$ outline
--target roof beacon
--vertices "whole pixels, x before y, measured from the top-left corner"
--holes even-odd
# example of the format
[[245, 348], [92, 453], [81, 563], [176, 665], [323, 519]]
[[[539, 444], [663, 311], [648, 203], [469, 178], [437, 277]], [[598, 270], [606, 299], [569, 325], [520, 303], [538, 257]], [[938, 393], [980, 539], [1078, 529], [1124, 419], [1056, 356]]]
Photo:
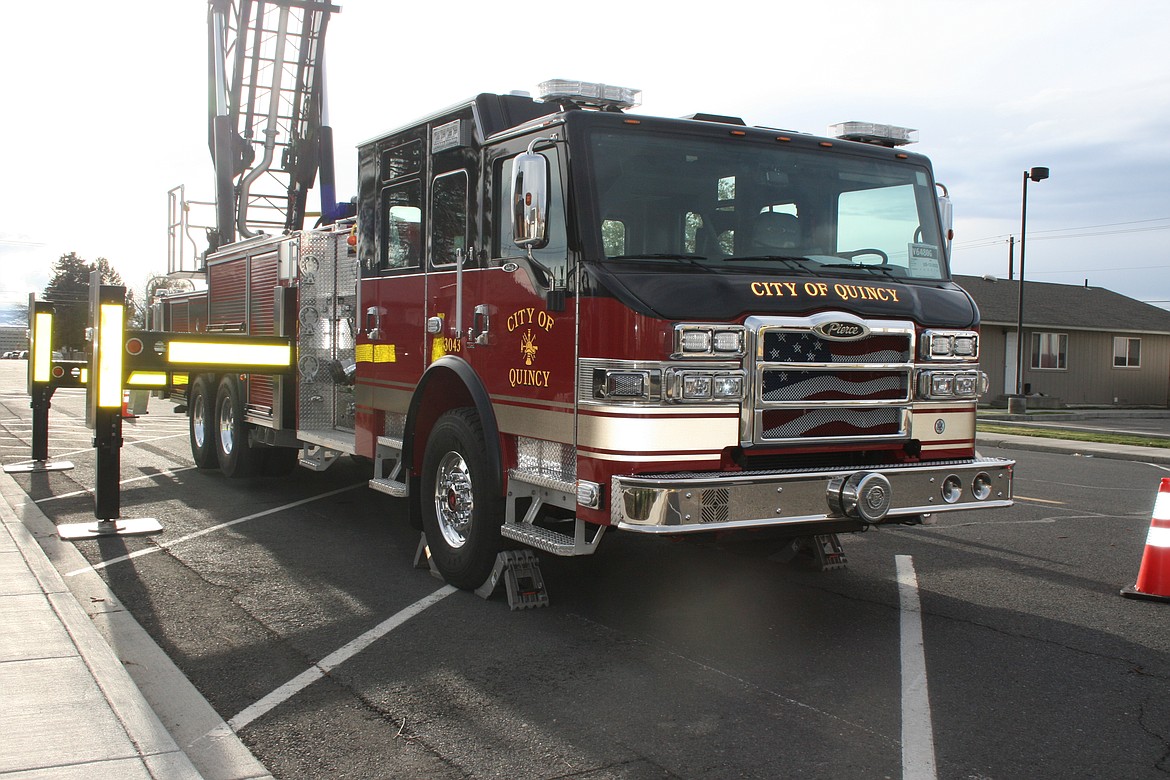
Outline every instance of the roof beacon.
[[568, 101], [580, 107], [612, 111], [619, 111], [635, 107], [641, 104], [642, 90], [598, 83], [559, 79], [553, 79], [540, 83], [538, 90], [539, 99], [546, 102], [557, 101]]
[[892, 148], [918, 142], [918, 130], [884, 124], [851, 121], [831, 125], [828, 132], [831, 136], [839, 139], [879, 145]]

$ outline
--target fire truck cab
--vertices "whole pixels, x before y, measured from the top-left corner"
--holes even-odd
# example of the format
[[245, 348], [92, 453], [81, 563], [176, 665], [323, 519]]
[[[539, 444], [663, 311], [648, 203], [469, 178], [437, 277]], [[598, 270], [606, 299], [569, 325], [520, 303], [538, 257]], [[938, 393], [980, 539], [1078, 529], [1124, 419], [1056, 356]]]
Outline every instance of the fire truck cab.
[[[352, 382], [353, 452], [375, 459], [373, 487], [408, 499], [439, 570], [450, 583], [470, 589], [482, 584], [506, 539], [559, 555], [592, 553], [607, 527], [659, 535], [780, 529], [794, 536], [861, 530], [873, 523], [913, 521], [926, 513], [1010, 505], [1012, 462], [978, 457], [974, 449], [976, 401], [987, 380], [979, 370], [979, 315], [970, 297], [949, 280], [947, 240], [929, 160], [903, 150], [904, 130], [850, 124], [853, 141], [747, 126], [739, 119], [709, 115], [670, 119], [631, 114], [638, 92], [604, 85], [552, 80], [539, 96], [486, 94], [360, 145], [353, 353], [329, 359], [353, 368], [326, 381]], [[335, 304], [307, 298], [305, 275], [321, 282], [325, 256], [301, 241], [299, 268], [301, 342], [339, 329], [312, 321]], [[298, 414], [311, 413], [303, 391]]]

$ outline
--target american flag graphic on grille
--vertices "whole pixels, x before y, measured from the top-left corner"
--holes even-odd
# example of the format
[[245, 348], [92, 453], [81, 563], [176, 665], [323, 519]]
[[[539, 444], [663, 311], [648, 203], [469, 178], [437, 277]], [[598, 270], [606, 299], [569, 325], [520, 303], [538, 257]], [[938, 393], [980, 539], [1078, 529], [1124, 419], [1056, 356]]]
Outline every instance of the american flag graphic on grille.
[[838, 341], [825, 339], [809, 331], [768, 330], [764, 332], [762, 361], [770, 363], [843, 363], [864, 364], [887, 363], [907, 363], [910, 358], [910, 336], [903, 334], [878, 334], [851, 341]]
[[766, 440], [830, 437], [895, 435], [900, 432], [902, 408], [861, 409], [853, 408], [818, 408], [814, 409], [768, 410], [763, 413], [763, 429], [762, 438]]
[[907, 371], [828, 371], [787, 369], [765, 371], [763, 375], [762, 399], [767, 402], [865, 400], [906, 400], [909, 395]]
[[[842, 341], [827, 339], [810, 330], [765, 328], [762, 333], [761, 373], [758, 400], [762, 405], [758, 436], [760, 441], [799, 440], [847, 437], [894, 437], [903, 433], [905, 406], [872, 406], [873, 402], [909, 403], [913, 336], [911, 332], [873, 334], [856, 340]], [[767, 408], [782, 404], [785, 408]]]

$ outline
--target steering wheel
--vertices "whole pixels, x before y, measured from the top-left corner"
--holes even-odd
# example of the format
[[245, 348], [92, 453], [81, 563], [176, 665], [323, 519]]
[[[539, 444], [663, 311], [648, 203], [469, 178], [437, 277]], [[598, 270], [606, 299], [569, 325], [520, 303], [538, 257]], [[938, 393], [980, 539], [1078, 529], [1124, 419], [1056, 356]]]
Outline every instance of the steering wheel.
[[865, 248], [861, 249], [848, 251], [840, 251], [836, 254], [853, 261], [857, 256], [872, 255], [880, 257], [881, 261], [880, 265], [889, 265], [889, 257], [884, 251], [874, 248]]

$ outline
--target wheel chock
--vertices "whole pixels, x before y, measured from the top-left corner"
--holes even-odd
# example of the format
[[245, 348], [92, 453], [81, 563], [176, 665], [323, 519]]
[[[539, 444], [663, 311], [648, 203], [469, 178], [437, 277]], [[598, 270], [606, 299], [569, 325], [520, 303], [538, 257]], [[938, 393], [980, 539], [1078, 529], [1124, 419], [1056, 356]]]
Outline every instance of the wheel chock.
[[425, 533], [421, 533], [419, 542], [414, 559], [413, 567], [417, 569], [429, 569], [432, 575], [442, 581], [443, 578], [433, 560], [430, 553], [426, 538]]
[[530, 550], [508, 550], [498, 553], [494, 567], [485, 582], [475, 590], [476, 595], [488, 600], [496, 590], [502, 578], [506, 587], [508, 602], [511, 610], [534, 608], [547, 606], [549, 601], [536, 554]]
[[812, 546], [816, 561], [822, 571], [847, 568], [847, 560], [837, 534], [821, 534], [811, 538]]

